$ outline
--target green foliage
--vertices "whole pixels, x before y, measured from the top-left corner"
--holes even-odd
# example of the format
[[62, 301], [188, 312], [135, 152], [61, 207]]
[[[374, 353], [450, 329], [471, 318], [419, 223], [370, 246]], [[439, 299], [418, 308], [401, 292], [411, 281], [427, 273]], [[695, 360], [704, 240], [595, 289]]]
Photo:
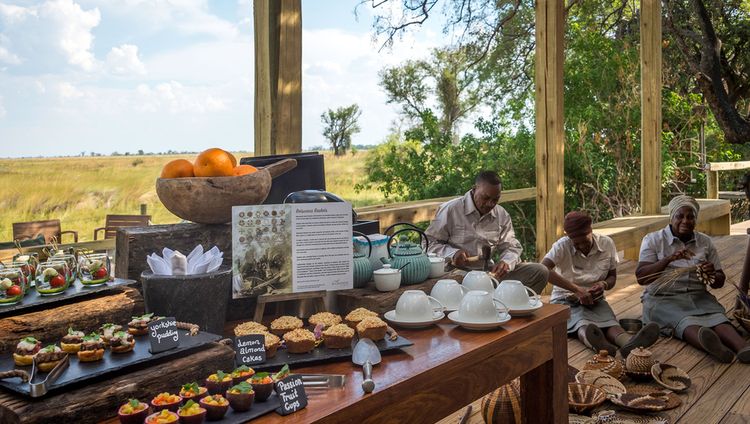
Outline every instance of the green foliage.
[[361, 115], [361, 111], [357, 104], [338, 108], [335, 110], [329, 109], [320, 116], [324, 127], [322, 134], [328, 141], [333, 149], [336, 156], [344, 155], [351, 146], [352, 136], [360, 132], [360, 127], [357, 121]]

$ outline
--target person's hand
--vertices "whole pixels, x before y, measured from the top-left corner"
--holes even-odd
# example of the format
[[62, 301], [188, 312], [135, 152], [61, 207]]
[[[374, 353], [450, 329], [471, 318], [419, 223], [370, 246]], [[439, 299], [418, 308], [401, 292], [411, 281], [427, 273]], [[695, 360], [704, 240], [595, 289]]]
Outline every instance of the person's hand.
[[578, 289], [575, 293], [577, 297], [582, 305], [591, 305], [595, 302], [593, 302], [593, 298], [590, 292], [590, 291], [578, 287]]
[[494, 274], [495, 278], [499, 279], [506, 275], [509, 271], [509, 266], [506, 262], [502, 261], [498, 261], [500, 262], [495, 265], [494, 265], [491, 272]]
[[598, 281], [593, 284], [588, 290], [592, 298], [596, 298], [602, 295], [604, 291], [606, 286], [606, 282], [600, 281]]
[[686, 248], [685, 248], [676, 252], [669, 257], [669, 262], [672, 262], [678, 260], [685, 259], [689, 259], [695, 255], [695, 253], [690, 250]]
[[459, 250], [454, 254], [453, 259], [453, 264], [456, 266], [460, 267], [464, 267], [467, 265], [468, 261], [468, 255], [465, 251], [461, 250]]
[[699, 265], [705, 273], [709, 274], [710, 275], [715, 274], [716, 271], [713, 263], [711, 262], [707, 261], [703, 262]]

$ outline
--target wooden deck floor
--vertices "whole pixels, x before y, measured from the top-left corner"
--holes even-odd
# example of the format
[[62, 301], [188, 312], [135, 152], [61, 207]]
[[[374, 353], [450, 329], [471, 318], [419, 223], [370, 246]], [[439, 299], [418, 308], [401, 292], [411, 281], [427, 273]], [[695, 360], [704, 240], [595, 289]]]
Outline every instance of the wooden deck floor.
[[[691, 377], [693, 385], [685, 394], [681, 394], [682, 405], [674, 410], [660, 413], [674, 423], [694, 424], [731, 423], [750, 423], [750, 365], [741, 364], [736, 361], [730, 364], [721, 364], [700, 351], [679, 340], [662, 338], [651, 349], [658, 361], [675, 365], [687, 371]], [[714, 294], [725, 307], [731, 319], [734, 307], [735, 289], [729, 282], [738, 283], [741, 274], [748, 235], [731, 235], [713, 238], [727, 276], [727, 283], [724, 288], [715, 290]], [[606, 295], [618, 318], [641, 318], [640, 288], [634, 278], [635, 262], [623, 262], [618, 268], [618, 280], [615, 288]], [[568, 340], [569, 364], [580, 369], [593, 353], [576, 339]], [[484, 423], [479, 410], [480, 404], [477, 400], [473, 405], [473, 411], [469, 423], [479, 424]], [[456, 424], [466, 408], [462, 409], [442, 420], [440, 424]], [[604, 409], [617, 409], [608, 402], [604, 404]]]

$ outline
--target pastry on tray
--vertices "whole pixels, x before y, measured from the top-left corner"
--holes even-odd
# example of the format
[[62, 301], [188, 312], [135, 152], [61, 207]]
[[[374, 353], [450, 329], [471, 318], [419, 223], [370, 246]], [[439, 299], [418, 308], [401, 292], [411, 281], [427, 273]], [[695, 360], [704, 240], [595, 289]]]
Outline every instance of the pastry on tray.
[[378, 317], [378, 314], [374, 312], [364, 308], [357, 308], [349, 313], [345, 318], [346, 324], [350, 326], [351, 328], [356, 329], [358, 323], [363, 319], [367, 317]]
[[280, 337], [282, 337], [285, 333], [293, 330], [303, 328], [303, 322], [299, 318], [291, 316], [283, 316], [276, 319], [271, 322], [270, 332]]
[[82, 331], [77, 331], [70, 327], [67, 334], [62, 339], [60, 344], [63, 351], [70, 354], [76, 353], [80, 350], [83, 339], [85, 335]]
[[148, 415], [149, 409], [149, 405], [145, 403], [141, 402], [136, 399], [130, 399], [127, 403], [121, 406], [118, 410], [118, 416], [121, 424], [142, 424]]
[[387, 325], [384, 321], [377, 317], [366, 317], [357, 324], [357, 332], [360, 338], [368, 338], [374, 341], [378, 341], [384, 339], [387, 331]]
[[254, 400], [255, 393], [251, 385], [248, 382], [244, 381], [230, 388], [230, 389], [227, 393], [226, 397], [232, 409], [237, 412], [243, 412], [250, 409]]
[[165, 424], [178, 423], [179, 417], [177, 413], [165, 409], [150, 415], [145, 419], [145, 424]]
[[184, 401], [193, 400], [197, 401], [202, 398], [208, 395], [208, 388], [204, 387], [198, 385], [196, 381], [192, 383], [189, 383], [182, 386], [179, 394], [183, 399]]
[[120, 331], [123, 329], [121, 325], [110, 323], [104, 323], [100, 328], [100, 333], [102, 338], [105, 343], [105, 345], [109, 345], [110, 340], [116, 332]]
[[254, 375], [255, 371], [251, 368], [245, 365], [242, 365], [234, 370], [231, 374], [234, 386], [239, 383], [245, 381]]
[[105, 347], [105, 343], [98, 333], [94, 333], [84, 337], [79, 352], [76, 353], [80, 362], [91, 362], [100, 360], [103, 358]]
[[235, 336], [242, 336], [250, 334], [256, 334], [268, 331], [268, 328], [262, 324], [252, 321], [248, 321], [238, 325], [234, 328], [234, 332]]
[[135, 335], [146, 335], [148, 332], [148, 325], [153, 319], [154, 315], [153, 313], [150, 313], [139, 316], [133, 316], [131, 321], [128, 324], [128, 333]]
[[207, 411], [206, 409], [200, 406], [200, 404], [192, 400], [188, 400], [182, 407], [180, 407], [177, 413], [180, 418], [180, 424], [199, 424], [203, 423], [206, 417]]
[[13, 357], [15, 364], [19, 366], [28, 366], [32, 365], [34, 355], [41, 350], [41, 342], [33, 337], [26, 337], [17, 344]]
[[210, 395], [224, 393], [231, 387], [232, 383], [232, 377], [231, 375], [220, 370], [215, 373], [210, 375], [205, 381], [205, 385]]
[[50, 345], [39, 350], [35, 356], [37, 367], [44, 372], [50, 372], [59, 362], [65, 358], [67, 354], [59, 347], [55, 345]]
[[289, 353], [306, 353], [312, 351], [315, 346], [316, 339], [314, 334], [308, 330], [300, 328], [288, 332], [282, 335]]
[[109, 340], [110, 349], [114, 353], [123, 353], [127, 352], [132, 351], [135, 345], [135, 341], [133, 335], [127, 332], [121, 331], [117, 331]]
[[308, 321], [313, 327], [322, 326], [323, 329], [328, 328], [341, 323], [343, 319], [339, 315], [328, 312], [320, 312], [313, 315], [309, 317]]
[[351, 327], [345, 324], [337, 324], [324, 330], [322, 334], [325, 347], [331, 349], [339, 349], [351, 347], [351, 345], [355, 332]]
[[206, 397], [200, 400], [200, 406], [207, 410], [207, 420], [212, 421], [221, 420], [227, 412], [229, 405], [229, 401], [220, 394], [214, 394]]

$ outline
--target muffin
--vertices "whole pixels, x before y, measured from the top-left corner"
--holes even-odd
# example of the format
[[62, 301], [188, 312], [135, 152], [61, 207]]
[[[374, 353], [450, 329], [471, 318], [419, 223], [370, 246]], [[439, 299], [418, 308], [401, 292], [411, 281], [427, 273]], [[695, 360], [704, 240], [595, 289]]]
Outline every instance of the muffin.
[[250, 334], [256, 334], [268, 331], [267, 327], [260, 323], [252, 321], [248, 321], [238, 325], [234, 328], [234, 332], [235, 336], [242, 336]]
[[290, 316], [283, 316], [278, 318], [271, 322], [270, 332], [280, 337], [281, 337], [286, 333], [293, 330], [303, 328], [303, 322], [299, 318]]
[[316, 340], [315, 335], [308, 330], [299, 328], [284, 334], [283, 338], [285, 342], [289, 353], [307, 353], [314, 349]]
[[264, 345], [267, 359], [273, 358], [276, 354], [279, 347], [281, 343], [281, 339], [277, 336], [269, 332], [265, 331], [261, 331], [257, 330], [242, 335], [257, 334], [261, 334], [265, 336]]
[[322, 332], [325, 347], [331, 349], [341, 349], [350, 347], [354, 336], [355, 332], [352, 328], [345, 324], [337, 324], [328, 328]]
[[378, 317], [378, 314], [372, 311], [368, 310], [364, 308], [357, 308], [349, 313], [345, 318], [346, 324], [350, 326], [352, 329], [356, 329], [359, 322], [366, 317]]
[[366, 317], [357, 324], [357, 332], [360, 338], [368, 338], [374, 341], [381, 340], [385, 338], [387, 327], [387, 325], [384, 321], [377, 317]]
[[339, 315], [328, 312], [321, 312], [315, 314], [311, 316], [308, 320], [311, 326], [316, 327], [319, 325], [321, 325], [323, 329], [329, 328], [342, 322], [342, 319]]

